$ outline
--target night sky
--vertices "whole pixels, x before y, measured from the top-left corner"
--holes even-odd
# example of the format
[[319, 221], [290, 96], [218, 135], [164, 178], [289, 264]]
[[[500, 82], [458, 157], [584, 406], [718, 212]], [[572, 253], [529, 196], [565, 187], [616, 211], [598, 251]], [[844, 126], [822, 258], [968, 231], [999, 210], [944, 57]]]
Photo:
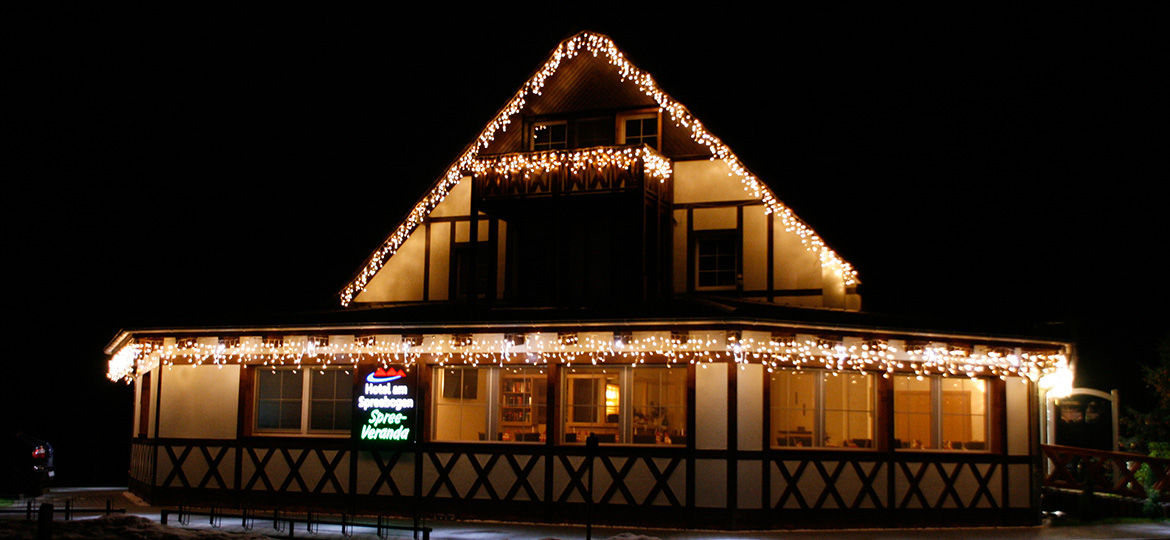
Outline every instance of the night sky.
[[104, 347], [120, 328], [216, 321], [227, 314], [335, 308], [337, 292], [405, 213], [562, 39], [586, 29], [609, 34], [632, 61], [728, 144], [751, 169], [859, 271], [866, 311], [1063, 327], [1079, 343], [1078, 385], [1122, 389], [1124, 402], [1139, 406], [1151, 400], [1138, 380], [1137, 362], [1155, 362], [1154, 344], [1170, 331], [1166, 284], [1167, 106], [1165, 16], [1138, 8], [1056, 6], [1031, 12], [919, 11], [704, 12], [691, 19], [600, 15], [506, 21], [491, 17], [430, 23], [398, 13], [245, 11], [213, 12], [79, 10], [4, 17], [4, 85], [17, 96], [5, 101], [7, 282], [10, 292], [3, 421], [55, 442], [62, 483], [124, 483], [133, 389], [105, 379]]

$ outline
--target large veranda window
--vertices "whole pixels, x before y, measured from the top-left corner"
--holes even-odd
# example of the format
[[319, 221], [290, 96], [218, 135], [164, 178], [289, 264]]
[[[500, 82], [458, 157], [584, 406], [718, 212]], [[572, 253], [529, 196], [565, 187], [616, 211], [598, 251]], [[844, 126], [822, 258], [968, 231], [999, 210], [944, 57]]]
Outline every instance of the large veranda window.
[[259, 367], [256, 376], [256, 406], [255, 431], [277, 434], [348, 434], [350, 429], [353, 383], [353, 369], [329, 367]]
[[681, 445], [686, 443], [687, 409], [686, 402], [687, 374], [684, 368], [659, 366], [641, 366], [637, 367], [593, 367], [567, 368], [563, 378], [562, 441], [568, 443], [582, 443], [591, 434], [596, 434], [600, 443], [655, 444]]
[[462, 366], [458, 367], [440, 367], [436, 369], [432, 425], [433, 441], [494, 441], [539, 442], [546, 439], [547, 421], [546, 417], [547, 381], [546, 369], [533, 367]]
[[987, 449], [988, 416], [987, 381], [982, 379], [960, 378], [922, 377], [910, 375], [894, 376], [894, 448], [983, 451]]
[[771, 425], [774, 447], [811, 447], [874, 448], [876, 388], [874, 376], [869, 374], [831, 372], [808, 370], [779, 370], [770, 374]]

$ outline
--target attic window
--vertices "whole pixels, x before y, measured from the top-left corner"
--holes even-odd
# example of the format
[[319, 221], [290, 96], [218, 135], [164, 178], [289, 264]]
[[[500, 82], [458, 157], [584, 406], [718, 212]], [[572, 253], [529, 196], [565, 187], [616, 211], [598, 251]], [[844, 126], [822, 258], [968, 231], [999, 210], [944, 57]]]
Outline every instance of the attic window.
[[642, 114], [622, 117], [619, 126], [619, 140], [624, 144], [629, 145], [644, 144], [652, 148], [658, 149], [658, 114]]
[[558, 149], [566, 149], [568, 145], [568, 136], [567, 124], [564, 120], [554, 122], [544, 122], [538, 123], [533, 126], [533, 151], [542, 151]]
[[738, 242], [734, 231], [713, 231], [696, 234], [694, 247], [695, 251], [695, 284], [697, 290], [709, 290], [732, 289], [736, 287], [738, 276]]

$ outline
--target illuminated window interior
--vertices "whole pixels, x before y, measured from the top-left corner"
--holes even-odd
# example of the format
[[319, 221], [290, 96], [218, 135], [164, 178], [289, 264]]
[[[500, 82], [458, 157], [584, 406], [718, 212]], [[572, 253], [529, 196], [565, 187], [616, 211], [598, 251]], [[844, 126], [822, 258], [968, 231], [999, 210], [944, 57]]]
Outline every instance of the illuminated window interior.
[[867, 374], [853, 373], [836, 374], [831, 372], [810, 370], [782, 370], [771, 373], [771, 424], [773, 436], [770, 440], [774, 447], [811, 447], [874, 448], [875, 400], [876, 396], [875, 377]]
[[980, 379], [903, 376], [894, 376], [894, 427], [895, 447], [907, 449], [932, 449], [981, 451], [987, 449], [987, 381]]

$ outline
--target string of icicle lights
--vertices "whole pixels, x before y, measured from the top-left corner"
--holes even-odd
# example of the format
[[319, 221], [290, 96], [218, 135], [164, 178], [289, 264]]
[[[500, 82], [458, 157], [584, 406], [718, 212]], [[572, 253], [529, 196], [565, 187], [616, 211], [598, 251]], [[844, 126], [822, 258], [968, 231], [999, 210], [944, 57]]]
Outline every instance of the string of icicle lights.
[[134, 342], [121, 347], [109, 360], [108, 378], [131, 382], [137, 373], [162, 365], [221, 366], [235, 364], [257, 367], [299, 366], [320, 367], [352, 365], [363, 362], [411, 366], [424, 361], [447, 365], [491, 365], [510, 366], [558, 364], [573, 365], [595, 365], [610, 364], [638, 366], [653, 358], [655, 364], [678, 365], [723, 362], [763, 365], [769, 372], [779, 369], [822, 369], [838, 372], [913, 373], [919, 376], [1026, 377], [1034, 382], [1043, 376], [1070, 369], [1063, 353], [1050, 351], [1038, 352], [1006, 347], [973, 350], [942, 345], [910, 345], [901, 350], [887, 341], [873, 340], [849, 344], [836, 340], [786, 338], [763, 340], [748, 338], [709, 338], [652, 336], [640, 338], [604, 334], [567, 334], [523, 340], [520, 346], [515, 339], [487, 339], [472, 337], [430, 336], [426, 339], [401, 340], [360, 339], [350, 343], [318, 344], [311, 339], [264, 342], [258, 339], [210, 343], [193, 341], [168, 343]]
[[698, 120], [682, 105], [674, 100], [659, 88], [649, 73], [643, 72], [628, 61], [608, 36], [584, 32], [560, 43], [540, 70], [520, 88], [515, 96], [480, 133], [474, 142], [447, 170], [433, 189], [416, 204], [404, 220], [372, 255], [359, 273], [341, 292], [340, 299], [343, 306], [347, 307], [428, 215], [460, 181], [465, 171], [474, 169], [479, 152], [488, 146], [500, 132], [506, 131], [514, 116], [523, 109], [529, 96], [540, 95], [546, 82], [565, 61], [583, 53], [605, 57], [609, 64], [616, 69], [623, 81], [629, 81], [657, 103], [675, 125], [687, 129], [694, 141], [708, 148], [713, 159], [722, 160], [730, 169], [729, 175], [740, 179], [746, 192], [764, 203], [766, 213], [778, 215], [786, 231], [798, 234], [805, 249], [818, 254], [822, 267], [831, 268], [841, 275], [846, 285], [858, 284], [856, 270], [827, 246], [821, 238], [790, 209], [778, 201], [770, 189], [745, 167], [733, 152], [717, 137], [708, 132]]
[[629, 169], [638, 161], [644, 162], [645, 175], [662, 183], [670, 178], [672, 170], [671, 162], [648, 147], [619, 149], [615, 148], [594, 148], [571, 151], [549, 151], [536, 153], [514, 154], [476, 160], [472, 169], [477, 175], [491, 171], [500, 174], [522, 174], [527, 178], [531, 175], [559, 169], [567, 168], [571, 174], [577, 174], [589, 168], [594, 168], [600, 171], [610, 167]]

